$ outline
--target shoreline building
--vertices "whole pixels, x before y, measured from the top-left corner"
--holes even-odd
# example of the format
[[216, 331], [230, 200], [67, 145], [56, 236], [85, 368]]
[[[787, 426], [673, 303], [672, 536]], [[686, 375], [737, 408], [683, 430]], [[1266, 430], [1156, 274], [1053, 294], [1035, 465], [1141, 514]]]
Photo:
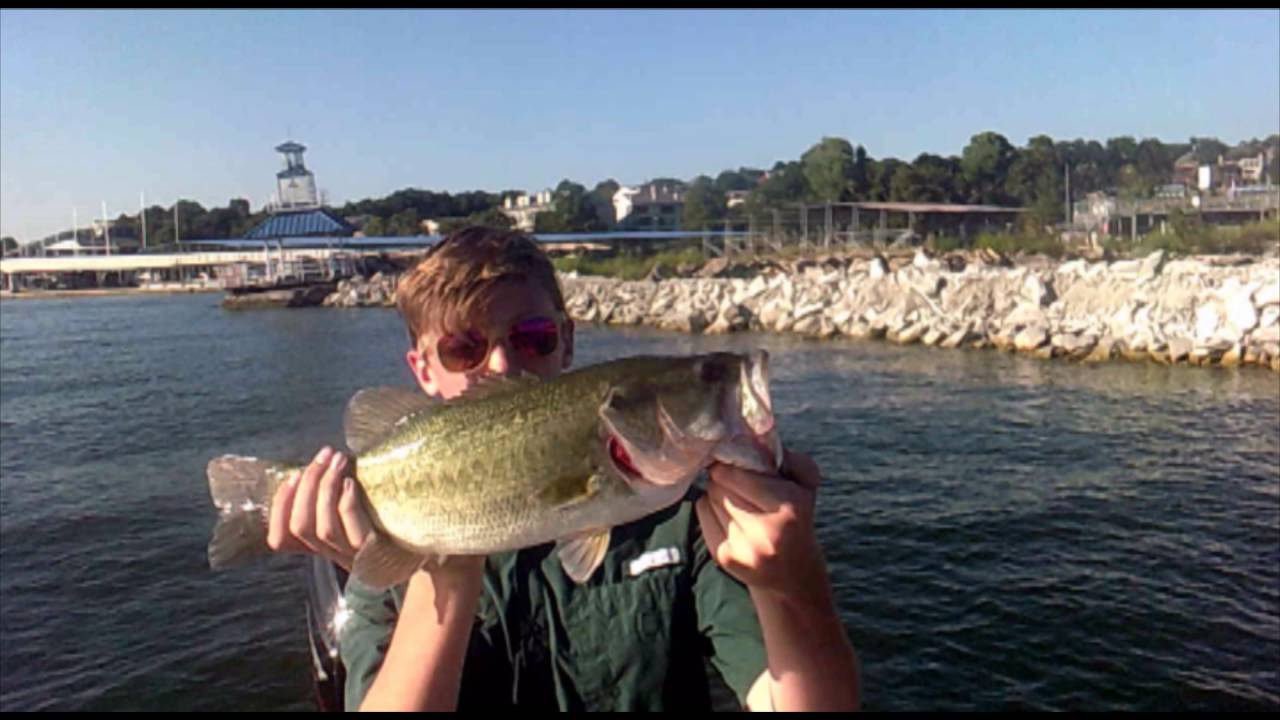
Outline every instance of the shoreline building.
[[534, 232], [536, 215], [554, 209], [551, 190], [545, 190], [533, 196], [523, 192], [513, 196], [507, 196], [504, 201], [500, 212], [514, 222], [516, 230], [527, 232]]
[[613, 196], [616, 227], [620, 230], [681, 230], [687, 189], [683, 182], [651, 182], [637, 187], [621, 187]]
[[283, 238], [317, 236], [352, 237], [357, 232], [355, 227], [332, 211], [322, 206], [318, 196], [314, 175], [305, 165], [302, 157], [306, 147], [297, 142], [287, 141], [274, 149], [284, 155], [284, 169], [277, 173], [277, 202], [269, 207], [270, 216], [243, 235], [246, 240], [270, 240]]

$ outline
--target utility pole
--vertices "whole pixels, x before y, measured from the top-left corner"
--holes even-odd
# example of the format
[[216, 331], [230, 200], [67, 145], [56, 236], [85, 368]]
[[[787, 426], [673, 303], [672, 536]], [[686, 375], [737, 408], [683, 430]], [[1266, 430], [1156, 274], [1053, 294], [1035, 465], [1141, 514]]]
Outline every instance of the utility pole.
[[1072, 225], [1072, 211], [1070, 185], [1070, 171], [1069, 164], [1064, 164], [1065, 186], [1065, 218], [1068, 228]]
[[109, 222], [105, 200], [102, 202], [103, 224], [104, 226], [105, 254], [110, 257], [110, 243]]

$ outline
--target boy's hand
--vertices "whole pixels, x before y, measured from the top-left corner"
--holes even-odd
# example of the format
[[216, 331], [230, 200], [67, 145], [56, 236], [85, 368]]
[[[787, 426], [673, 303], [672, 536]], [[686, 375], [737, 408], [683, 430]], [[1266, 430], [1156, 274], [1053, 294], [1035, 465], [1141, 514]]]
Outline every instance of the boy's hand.
[[311, 553], [323, 556], [349, 570], [372, 525], [359, 487], [350, 476], [350, 463], [346, 456], [325, 446], [304, 470], [279, 487], [273, 500], [269, 519], [268, 544], [275, 551]]
[[710, 466], [707, 494], [696, 503], [696, 510], [708, 548], [720, 567], [753, 590], [784, 595], [793, 600], [803, 600], [810, 594], [829, 594], [825, 563], [814, 533], [813, 521], [816, 493], [821, 477], [819, 468], [808, 456], [784, 451], [783, 472], [762, 474], [719, 463]]

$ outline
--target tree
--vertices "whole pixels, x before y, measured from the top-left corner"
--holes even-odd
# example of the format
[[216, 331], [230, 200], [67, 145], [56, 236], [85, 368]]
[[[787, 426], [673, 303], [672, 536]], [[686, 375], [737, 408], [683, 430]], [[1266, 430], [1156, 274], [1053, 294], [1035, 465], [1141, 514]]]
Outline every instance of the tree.
[[867, 191], [861, 199], [872, 201], [889, 201], [892, 197], [892, 180], [904, 163], [894, 158], [887, 158], [882, 161], [869, 160], [866, 167], [867, 181]]
[[869, 163], [871, 162], [865, 149], [860, 145], [855, 148], [853, 168], [851, 179], [851, 194], [853, 200], [863, 200], [867, 198], [870, 192], [870, 180], [868, 170]]
[[1199, 164], [1216, 164], [1219, 157], [1227, 154], [1229, 147], [1215, 138], [1201, 138], [1191, 137], [1191, 143], [1193, 156]]
[[591, 200], [595, 208], [598, 220], [603, 227], [607, 229], [612, 228], [616, 223], [613, 197], [622, 186], [611, 178], [597, 184], [591, 193]]
[[557, 232], [575, 232], [603, 230], [607, 227], [602, 223], [593, 198], [582, 185], [564, 179], [552, 193], [554, 209], [540, 213], [535, 218], [535, 231], [552, 233]]
[[944, 203], [951, 202], [957, 193], [956, 187], [957, 175], [961, 172], [955, 160], [925, 153], [917, 157], [911, 165], [899, 164], [892, 177], [890, 198], [896, 201], [907, 201]]
[[766, 180], [750, 193], [747, 200], [748, 212], [754, 213], [801, 202], [809, 195], [809, 185], [799, 162], [784, 163], [779, 162]]
[[718, 189], [709, 177], [699, 176], [692, 183], [686, 195], [682, 223], [684, 229], [700, 230], [713, 228], [718, 221], [722, 221], [726, 214], [726, 197], [724, 192]]
[[7, 256], [18, 253], [18, 244], [15, 238], [10, 236], [6, 236], [0, 239], [0, 257]]
[[1064, 176], [1065, 164], [1054, 141], [1047, 136], [1041, 135], [1032, 138], [1011, 166], [1006, 182], [1006, 191], [1018, 204], [1031, 209], [1032, 219], [1037, 226], [1047, 225], [1064, 219], [1064, 203], [1065, 199]]
[[1070, 172], [1073, 197], [1082, 197], [1086, 194], [1107, 189], [1110, 185], [1105, 172], [1106, 151], [1098, 141], [1086, 141], [1078, 139], [1070, 142], [1059, 143], [1055, 146], [1061, 159], [1069, 168]]
[[368, 217], [361, 230], [363, 234], [368, 237], [384, 237], [388, 235], [383, 219], [377, 215], [373, 215]]
[[997, 133], [988, 131], [972, 137], [970, 143], [964, 148], [961, 160], [963, 175], [968, 191], [968, 201], [976, 203], [1003, 205], [1011, 201], [1004, 189], [1008, 169], [1017, 158], [1017, 152], [1004, 136]]
[[821, 202], [837, 202], [849, 199], [853, 196], [854, 159], [854, 150], [849, 142], [841, 138], [823, 138], [821, 142], [815, 145], [805, 152], [801, 159], [802, 170], [812, 196]]
[[1148, 138], [1143, 140], [1137, 147], [1135, 155], [1134, 166], [1144, 186], [1151, 188], [1170, 181], [1173, 169], [1173, 163], [1176, 157], [1170, 153], [1167, 147], [1157, 139]]
[[755, 171], [761, 174], [753, 177], [744, 174], [745, 168], [738, 171], [728, 170], [722, 171], [716, 178], [714, 182], [714, 187], [721, 192], [726, 193], [733, 191], [737, 191], [750, 190], [754, 187], [759, 176], [763, 174], [761, 171]]
[[462, 218], [449, 218], [441, 222], [440, 231], [446, 235], [466, 227], [479, 226], [504, 230], [509, 230], [515, 227], [515, 221], [505, 214], [498, 207], [494, 207]]
[[1105, 147], [1106, 153], [1106, 167], [1110, 180], [1114, 183], [1123, 166], [1132, 165], [1135, 161], [1138, 144], [1132, 136], [1122, 136], [1107, 140]]
[[417, 209], [409, 207], [391, 216], [386, 224], [386, 234], [393, 236], [412, 236], [420, 234], [420, 219]]

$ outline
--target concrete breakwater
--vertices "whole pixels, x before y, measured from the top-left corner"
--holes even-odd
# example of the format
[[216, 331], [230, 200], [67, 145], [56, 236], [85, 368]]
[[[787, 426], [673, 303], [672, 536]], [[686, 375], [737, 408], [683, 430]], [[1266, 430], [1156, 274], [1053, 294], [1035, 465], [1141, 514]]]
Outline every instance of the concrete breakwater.
[[[1161, 251], [1139, 260], [1091, 263], [1084, 260], [1015, 267], [1003, 262], [984, 262], [980, 255], [933, 258], [922, 252], [909, 259], [830, 257], [761, 265], [707, 264], [698, 276], [639, 281], [561, 275], [568, 312], [578, 322], [649, 326], [692, 333], [751, 331], [790, 332], [818, 337], [880, 338], [902, 344], [918, 343], [945, 348], [968, 347], [1024, 352], [1040, 357], [1096, 362], [1119, 358], [1168, 364], [1219, 365], [1262, 365], [1280, 372], [1280, 258], [1169, 258]], [[375, 276], [368, 281], [344, 283], [324, 303], [335, 306], [394, 304], [394, 276]]]

